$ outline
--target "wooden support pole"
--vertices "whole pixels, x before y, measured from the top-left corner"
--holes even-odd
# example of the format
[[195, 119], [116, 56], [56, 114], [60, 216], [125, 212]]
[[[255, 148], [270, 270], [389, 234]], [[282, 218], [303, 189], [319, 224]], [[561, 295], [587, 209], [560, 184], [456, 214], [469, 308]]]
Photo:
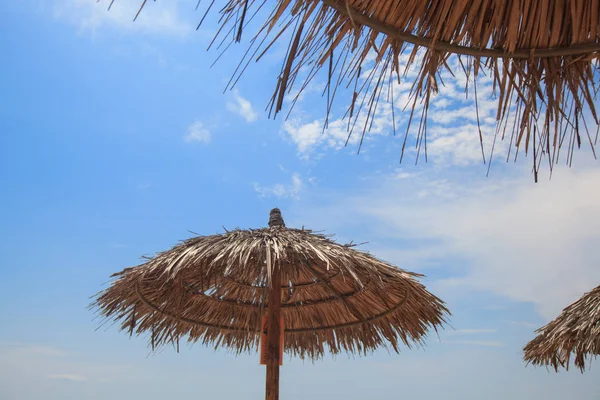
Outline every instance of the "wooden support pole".
[[280, 340], [281, 294], [281, 278], [278, 266], [274, 266], [272, 274], [271, 286], [269, 290], [268, 298], [267, 321], [267, 352], [266, 375], [266, 400], [279, 400], [279, 379], [280, 357]]
[[[271, 248], [267, 243], [267, 252], [266, 256], [267, 268], [271, 274], [270, 285], [267, 300], [267, 338], [266, 361], [266, 400], [279, 400], [279, 371], [281, 354], [281, 330], [285, 329], [281, 325], [281, 274], [279, 262], [272, 263]], [[269, 227], [283, 229], [285, 225], [279, 209], [275, 208], [270, 211]]]

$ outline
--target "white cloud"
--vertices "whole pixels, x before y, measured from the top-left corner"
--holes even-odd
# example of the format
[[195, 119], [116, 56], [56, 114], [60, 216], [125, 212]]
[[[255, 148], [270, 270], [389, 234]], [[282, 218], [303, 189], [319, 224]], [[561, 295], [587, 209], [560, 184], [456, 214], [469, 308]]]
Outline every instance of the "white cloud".
[[[40, 398], [40, 396], [26, 395], [25, 392], [43, 391], [50, 381], [62, 381], [65, 385], [69, 382], [100, 382], [125, 381], [124, 376], [128, 376], [127, 381], [131, 383], [132, 373], [138, 369], [131, 364], [107, 363], [97, 362], [101, 357], [79, 352], [75, 355], [72, 353], [52, 346], [29, 343], [11, 342], [0, 342], [0, 398], [5, 398], [3, 389], [12, 388], [14, 395], [7, 398]], [[57, 387], [58, 383], [52, 387]]]
[[448, 334], [461, 335], [468, 335], [492, 333], [496, 333], [498, 331], [495, 329], [459, 329], [455, 330], [451, 330], [447, 332]]
[[211, 138], [211, 133], [204, 125], [201, 121], [196, 121], [188, 127], [187, 135], [183, 138], [187, 142], [198, 142], [206, 144], [210, 142]]
[[304, 184], [299, 174], [297, 173], [293, 173], [289, 184], [284, 184], [278, 183], [271, 186], [262, 186], [255, 183], [254, 186], [255, 191], [262, 197], [292, 198], [298, 198], [300, 194], [304, 187]]
[[497, 341], [474, 340], [457, 340], [455, 341], [442, 341], [442, 343], [450, 344], [467, 345], [473, 346], [494, 347], [505, 347], [504, 343]]
[[[286, 120], [282, 126], [283, 133], [287, 135], [297, 147], [297, 149], [301, 156], [307, 157], [316, 150], [321, 149], [331, 149], [338, 150], [348, 145], [357, 148], [361, 140], [361, 136], [362, 128], [367, 121], [364, 117], [358, 119], [354, 133], [349, 136], [348, 124], [347, 120], [335, 119], [329, 122], [327, 128], [323, 130], [324, 120], [319, 119], [308, 122], [304, 121], [300, 118]], [[372, 128], [365, 136], [365, 140], [368, 141], [375, 135], [387, 135], [390, 131], [392, 126], [391, 113], [391, 108], [387, 107], [378, 111], [374, 119]], [[362, 142], [364, 147], [366, 142]]]
[[467, 195], [449, 204], [437, 204], [436, 209], [426, 207], [431, 223], [427, 223], [425, 215], [420, 213], [424, 225], [429, 225], [420, 233], [444, 239], [447, 253], [460, 254], [471, 263], [472, 268], [465, 277], [446, 279], [445, 283], [459, 290], [465, 286], [494, 292], [514, 300], [534, 303], [542, 316], [547, 319], [555, 317], [561, 309], [595, 286], [600, 282], [600, 272], [595, 266], [597, 255], [594, 244], [600, 239], [600, 233], [596, 228], [600, 223], [600, 210], [595, 206], [600, 200], [600, 190], [596, 184], [600, 179], [600, 171], [595, 170], [576, 173], [570, 172], [561, 178], [539, 184], [509, 185], [482, 195]]
[[24, 356], [56, 357], [63, 357], [67, 355], [67, 353], [57, 348], [49, 346], [32, 344], [17, 342], [4, 342], [0, 341], [0, 348], [4, 348], [7, 350], [11, 350], [15, 351]]
[[240, 95], [238, 90], [233, 90], [233, 102], [227, 102], [227, 109], [239, 115], [244, 118], [246, 122], [253, 122], [257, 120], [258, 116], [257, 112], [253, 108], [251, 103]]
[[48, 376], [48, 379], [55, 380], [65, 380], [79, 382], [87, 381], [89, 379], [88, 378], [84, 376], [79, 374], [67, 373], [63, 373], [61, 374], [52, 374]]
[[535, 328], [539, 327], [538, 324], [533, 323], [525, 321], [509, 321], [510, 324], [524, 327], [529, 328]]
[[[469, 98], [465, 93], [466, 78], [459, 73], [454, 78], [446, 70], [441, 73], [445, 85], [440, 85], [438, 93], [432, 97], [428, 114], [426, 136], [427, 161], [448, 166], [482, 163], [484, 158], [488, 161], [493, 150], [494, 157], [505, 157], [510, 140], [497, 138], [495, 145], [497, 100], [492, 98], [493, 82], [489, 77], [479, 76], [477, 81], [478, 101], [474, 101], [473, 82], [469, 83]], [[358, 148], [366, 122], [371, 127], [366, 131], [362, 147], [378, 136], [392, 136], [395, 127], [397, 135], [403, 142], [413, 102], [410, 96], [411, 83], [417, 76], [418, 65], [413, 65], [402, 82], [393, 86], [394, 111], [383, 93], [374, 114], [373, 121], [367, 121], [366, 112], [369, 108], [368, 103], [360, 108], [361, 96], [357, 100], [354, 111], [356, 122], [349, 139], [348, 120], [339, 118], [334, 111], [330, 116], [329, 129], [323, 131], [324, 119], [306, 118], [307, 112], [296, 109], [292, 118], [283, 123], [282, 132], [289, 137], [296, 146], [299, 154], [304, 158], [317, 151], [338, 150], [347, 144], [354, 148]], [[419, 152], [419, 160], [424, 160], [425, 144], [417, 151], [417, 136], [423, 105], [421, 101], [417, 101], [406, 144], [404, 159], [415, 158]], [[461, 68], [456, 59], [451, 59], [454, 71]], [[371, 70], [363, 69], [362, 80], [370, 75]], [[395, 145], [400, 154], [399, 141], [385, 138]], [[400, 64], [406, 63], [408, 56], [401, 56]], [[483, 145], [480, 142], [480, 129]], [[356, 118], [359, 109], [362, 110]], [[345, 106], [342, 111], [346, 112]]]
[[282, 127], [283, 131], [289, 135], [292, 140], [297, 146], [299, 153], [305, 153], [312, 149], [324, 139], [321, 137], [322, 123], [318, 120], [308, 123], [303, 123], [298, 120], [289, 120], [284, 122]]
[[191, 23], [183, 19], [179, 12], [177, 2], [147, 2], [147, 3], [135, 22], [133, 21], [142, 2], [126, 0], [116, 0], [108, 11], [110, 0], [95, 1], [91, 0], [58, 0], [54, 7], [54, 18], [64, 20], [77, 26], [83, 31], [96, 32], [104, 27], [135, 32], [184, 36], [193, 31]]
[[[532, 303], [545, 320], [553, 319], [563, 308], [600, 283], [600, 271], [597, 267], [600, 218], [600, 168], [579, 167], [577, 171], [556, 166], [552, 180], [534, 184], [531, 177], [518, 164], [513, 167], [523, 176], [519, 179], [510, 178], [476, 179], [472, 176], [444, 174], [434, 168], [412, 179], [379, 176], [365, 187], [328, 198], [316, 197], [310, 212], [319, 225], [337, 232], [347, 229], [345, 215], [352, 215], [352, 226], [360, 225], [368, 229], [366, 238], [398, 243], [421, 243], [416, 247], [375, 252], [381, 257], [398, 265], [405, 266], [408, 254], [408, 265], [421, 268], [431, 263], [438, 266], [445, 263], [460, 264], [460, 270], [428, 284], [434, 293], [468, 294], [480, 291], [502, 296], [513, 301]], [[322, 205], [331, 201], [331, 207]]]
[[[597, 386], [598, 372], [593, 370], [582, 375], [577, 371], [555, 374], [541, 368], [525, 367], [518, 350], [492, 342], [458, 346], [445, 346], [444, 352], [436, 352], [432, 346], [423, 352], [407, 352], [398, 358], [390, 357], [387, 363], [373, 364], [369, 370], [374, 372], [373, 383], [369, 389], [372, 394], [377, 386], [396, 381], [394, 389], [402, 391], [404, 397], [431, 399], [442, 398], [452, 400], [480, 399], [493, 400], [513, 399], [518, 400], [575, 398], [580, 399], [596, 399], [598, 392]], [[388, 393], [395, 393], [392, 388], [377, 393], [378, 397], [390, 397]], [[366, 389], [361, 395], [369, 397]], [[357, 372], [356, 379], [361, 380]], [[361, 390], [357, 383], [357, 390]], [[401, 380], [396, 379], [401, 376]]]
[[[499, 332], [495, 329], [465, 328], [466, 329], [449, 330], [445, 330], [439, 335], [442, 337], [441, 342], [445, 344], [453, 344], [473, 346], [494, 347], [503, 347], [506, 345], [502, 342], [497, 340], [481, 339], [456, 339], [457, 335], [459, 337], [467, 336], [465, 337], [484, 337], [487, 335], [496, 334]], [[453, 338], [449, 340], [445, 339], [446, 336]]]

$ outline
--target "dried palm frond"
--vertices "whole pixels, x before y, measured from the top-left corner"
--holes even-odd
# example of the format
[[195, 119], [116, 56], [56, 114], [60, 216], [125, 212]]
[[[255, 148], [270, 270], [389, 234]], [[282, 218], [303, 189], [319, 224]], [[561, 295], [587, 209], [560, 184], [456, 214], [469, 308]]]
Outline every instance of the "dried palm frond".
[[574, 363], [582, 372], [585, 368], [586, 359], [600, 355], [600, 285], [564, 309], [558, 317], [543, 327], [536, 331], [537, 337], [528, 343], [524, 349], [524, 357], [527, 362], [536, 365], [552, 365], [556, 371], [559, 366], [568, 369], [571, 356], [574, 355]]

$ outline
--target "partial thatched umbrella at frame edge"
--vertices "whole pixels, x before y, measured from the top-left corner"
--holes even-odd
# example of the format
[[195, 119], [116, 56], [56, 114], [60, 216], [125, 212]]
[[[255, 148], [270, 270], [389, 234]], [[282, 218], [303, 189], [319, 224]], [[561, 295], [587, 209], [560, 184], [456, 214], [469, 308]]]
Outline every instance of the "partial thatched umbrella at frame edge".
[[[429, 107], [444, 82], [440, 73], [448, 70], [450, 75], [464, 75], [467, 89], [472, 87], [478, 126], [480, 118], [477, 102], [477, 75], [491, 76], [497, 101], [497, 138], [508, 137], [515, 157], [520, 153], [533, 153], [532, 161], [535, 179], [541, 161], [546, 159], [551, 170], [563, 154], [566, 163], [571, 164], [575, 148], [588, 144], [593, 151], [597, 140], [599, 120], [594, 102], [600, 86], [598, 71], [600, 52], [600, 4], [598, 0], [421, 0], [224, 0], [206, 2], [209, 10], [219, 10], [221, 27], [211, 46], [228, 48], [228, 41], [240, 41], [244, 32], [251, 30], [250, 46], [230, 82], [231, 89], [251, 62], [258, 61], [286, 31], [290, 33], [287, 53], [281, 64], [281, 70], [274, 80], [275, 89], [269, 103], [271, 116], [281, 111], [285, 97], [297, 92], [291, 106], [322, 68], [326, 74], [324, 114], [326, 127], [338, 89], [353, 88], [347, 111], [349, 134], [361, 136], [359, 147], [366, 132], [370, 130], [379, 106], [386, 103], [394, 104], [393, 84], [406, 80], [411, 84], [409, 104], [398, 104], [411, 110], [398, 121], [406, 124], [401, 160], [406, 146], [414, 145], [418, 160], [421, 153], [427, 157], [427, 124]], [[416, 137], [407, 142], [411, 121], [416, 129]], [[473, 140], [482, 141], [481, 129], [472, 129]], [[458, 56], [457, 67], [450, 69], [449, 56]], [[413, 76], [405, 73], [412, 64], [418, 72]], [[258, 15], [263, 18], [256, 26], [248, 23]], [[148, 2], [140, 0], [141, 10]], [[422, 115], [413, 119], [415, 110]]]
[[535, 365], [551, 365], [557, 371], [559, 366], [568, 369], [571, 357], [574, 354], [574, 364], [583, 372], [586, 366], [586, 359], [600, 355], [600, 286], [598, 286], [564, 309], [559, 316], [549, 323], [536, 331], [538, 335], [524, 347], [524, 360]]
[[[223, 234], [192, 238], [138, 266], [117, 273], [109, 288], [98, 294], [93, 304], [106, 319], [121, 322], [121, 329], [133, 334], [149, 333], [152, 347], [173, 343], [176, 347], [182, 337], [190, 341], [229, 349], [237, 353], [257, 350], [262, 335], [266, 333], [267, 341], [263, 348], [267, 366], [267, 399], [278, 399], [278, 388], [280, 357], [280, 327], [284, 328], [284, 350], [290, 355], [313, 359], [321, 358], [327, 350], [334, 354], [342, 352], [365, 354], [381, 346], [390, 346], [398, 353], [400, 344], [421, 343], [430, 328], [437, 329], [450, 313], [442, 301], [431, 293], [416, 279], [419, 275], [399, 269], [366, 253], [355, 250], [352, 245], [341, 245], [311, 230], [286, 228], [278, 208], [270, 212], [269, 228], [229, 231]], [[264, 315], [268, 322], [263, 325]]]

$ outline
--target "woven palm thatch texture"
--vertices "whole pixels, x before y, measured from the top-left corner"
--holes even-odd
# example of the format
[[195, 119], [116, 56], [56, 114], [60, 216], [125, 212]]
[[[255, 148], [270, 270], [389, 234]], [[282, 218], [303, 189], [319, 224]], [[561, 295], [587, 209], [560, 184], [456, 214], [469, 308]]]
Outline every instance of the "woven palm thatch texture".
[[535, 332], [539, 335], [524, 347], [524, 357], [527, 362], [536, 365], [552, 365], [556, 371], [559, 366], [568, 369], [572, 354], [574, 357], [574, 364], [582, 371], [586, 368], [586, 358], [600, 356], [600, 286], [582, 296], [579, 300], [565, 308], [557, 318]]
[[281, 278], [282, 301], [281, 310], [285, 325], [285, 351], [292, 355], [314, 359], [320, 358], [327, 351], [337, 354], [342, 351], [363, 354], [381, 346], [389, 346], [399, 352], [399, 344], [420, 344], [430, 328], [436, 329], [444, 323], [449, 311], [441, 300], [427, 291], [417, 279], [419, 275], [399, 269], [349, 245], [341, 245], [320, 234], [303, 229], [286, 228], [280, 214], [271, 213], [272, 227], [253, 230], [233, 230], [222, 234], [192, 238], [138, 266], [117, 273], [109, 288], [98, 294], [93, 305], [108, 320], [120, 321], [122, 329], [133, 334], [149, 333], [152, 347], [172, 343], [177, 346], [181, 337], [215, 347], [225, 347], [237, 353], [257, 350], [260, 338], [261, 320], [268, 306], [267, 295], [273, 273], [277, 269]]
[[[427, 153], [427, 125], [429, 105], [442, 82], [441, 73], [464, 74], [473, 89], [477, 114], [477, 77], [483, 74], [492, 78], [497, 104], [497, 137], [508, 140], [516, 155], [520, 152], [531, 153], [535, 180], [542, 161], [546, 160], [550, 169], [561, 159], [562, 148], [566, 163], [571, 164], [574, 150], [587, 142], [593, 150], [597, 140], [598, 116], [594, 105], [598, 87], [598, 59], [600, 48], [600, 0], [276, 0], [232, 0], [217, 2], [211, 0], [207, 12], [218, 7], [222, 26], [213, 43], [239, 41], [249, 22], [267, 8], [272, 8], [258, 32], [253, 32], [249, 48], [230, 82], [232, 88], [251, 61], [258, 60], [286, 33], [292, 34], [270, 104], [270, 113], [276, 114], [282, 110], [284, 99], [295, 88], [302, 93], [318, 71], [324, 69], [327, 76], [326, 126], [339, 87], [354, 87], [346, 116], [348, 120], [348, 136], [361, 135], [359, 149], [365, 134], [372, 126], [375, 113], [382, 103], [394, 103], [393, 84], [407, 78], [403, 75], [412, 65], [419, 72], [412, 82], [411, 99], [400, 122], [406, 125], [401, 161], [407, 144], [415, 146], [417, 161], [420, 153]], [[460, 71], [451, 71], [449, 60], [454, 56], [459, 58]], [[480, 128], [473, 140], [483, 140]], [[420, 121], [415, 121], [415, 112], [420, 113]]]

